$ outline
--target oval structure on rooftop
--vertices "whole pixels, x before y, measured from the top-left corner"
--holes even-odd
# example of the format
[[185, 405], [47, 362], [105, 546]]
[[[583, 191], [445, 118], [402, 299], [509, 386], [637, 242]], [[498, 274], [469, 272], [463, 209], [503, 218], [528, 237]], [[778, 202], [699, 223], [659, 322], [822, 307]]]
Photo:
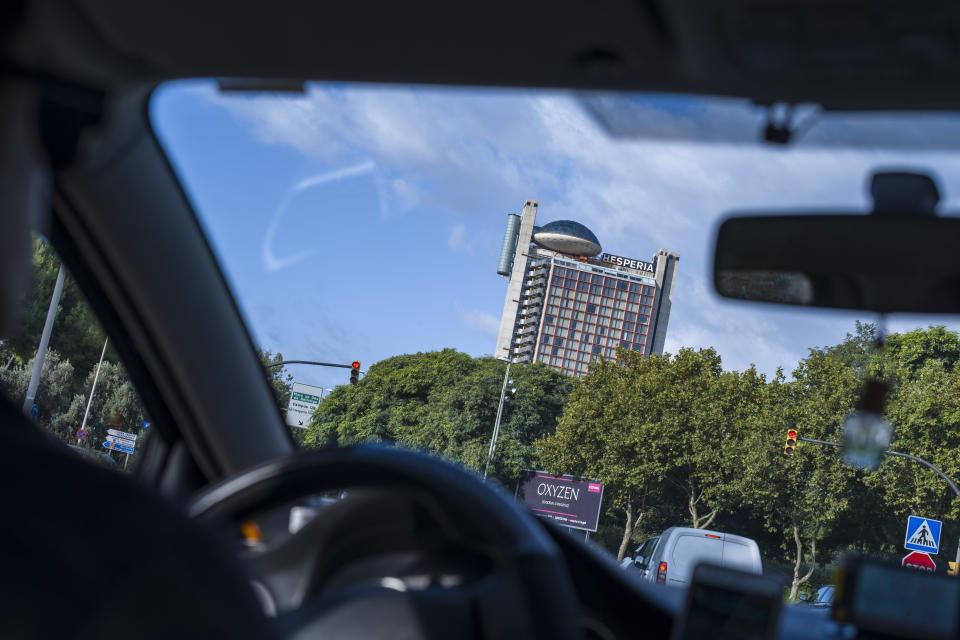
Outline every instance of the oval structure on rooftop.
[[547, 224], [535, 230], [533, 237], [533, 241], [542, 247], [563, 253], [580, 256], [595, 256], [602, 251], [600, 243], [594, 234], [586, 227], [578, 222], [567, 220], [558, 220]]

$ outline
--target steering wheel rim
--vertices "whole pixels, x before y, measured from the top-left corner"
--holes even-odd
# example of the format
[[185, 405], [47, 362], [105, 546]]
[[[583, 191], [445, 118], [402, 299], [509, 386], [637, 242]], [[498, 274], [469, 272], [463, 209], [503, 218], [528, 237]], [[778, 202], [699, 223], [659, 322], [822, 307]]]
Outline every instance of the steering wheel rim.
[[510, 496], [500, 488], [485, 484], [476, 476], [434, 457], [399, 448], [364, 445], [303, 452], [266, 462], [206, 488], [195, 496], [188, 506], [189, 516], [202, 521], [241, 520], [258, 512], [308, 495], [341, 488], [376, 487], [403, 487], [427, 492], [440, 503], [469, 518], [479, 537], [496, 545], [516, 566], [515, 576], [525, 597], [532, 638], [575, 638], [579, 629], [578, 602], [560, 550], [540, 524]]

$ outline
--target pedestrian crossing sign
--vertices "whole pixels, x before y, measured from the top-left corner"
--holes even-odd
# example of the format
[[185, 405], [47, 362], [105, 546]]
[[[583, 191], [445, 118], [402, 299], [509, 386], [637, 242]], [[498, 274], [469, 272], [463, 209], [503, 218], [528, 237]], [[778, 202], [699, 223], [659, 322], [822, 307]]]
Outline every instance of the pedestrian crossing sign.
[[911, 515], [908, 520], [904, 545], [905, 549], [933, 554], [938, 554], [942, 522], [935, 520]]

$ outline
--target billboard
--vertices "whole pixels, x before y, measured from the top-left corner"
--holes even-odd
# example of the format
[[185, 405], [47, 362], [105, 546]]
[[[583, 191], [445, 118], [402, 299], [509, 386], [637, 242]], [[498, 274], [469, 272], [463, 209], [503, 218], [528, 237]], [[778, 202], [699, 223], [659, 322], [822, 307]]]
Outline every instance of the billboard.
[[557, 524], [572, 528], [596, 532], [603, 494], [603, 485], [594, 481], [575, 479], [571, 476], [554, 477], [545, 472], [540, 471], [522, 470], [517, 490], [517, 498], [527, 506], [535, 515], [553, 520]]

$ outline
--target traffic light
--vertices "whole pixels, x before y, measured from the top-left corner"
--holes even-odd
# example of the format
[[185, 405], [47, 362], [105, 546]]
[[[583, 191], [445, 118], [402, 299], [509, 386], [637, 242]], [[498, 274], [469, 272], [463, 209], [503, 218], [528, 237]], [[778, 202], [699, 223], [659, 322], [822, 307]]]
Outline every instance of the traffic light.
[[953, 576], [958, 576], [958, 569], [960, 569], [960, 563], [956, 562], [948, 561], [948, 567], [947, 574]]
[[357, 384], [359, 380], [360, 366], [360, 361], [353, 361], [351, 365], [350, 380], [350, 384]]
[[796, 448], [798, 434], [795, 429], [788, 429], [783, 454], [788, 457], [793, 456]]

